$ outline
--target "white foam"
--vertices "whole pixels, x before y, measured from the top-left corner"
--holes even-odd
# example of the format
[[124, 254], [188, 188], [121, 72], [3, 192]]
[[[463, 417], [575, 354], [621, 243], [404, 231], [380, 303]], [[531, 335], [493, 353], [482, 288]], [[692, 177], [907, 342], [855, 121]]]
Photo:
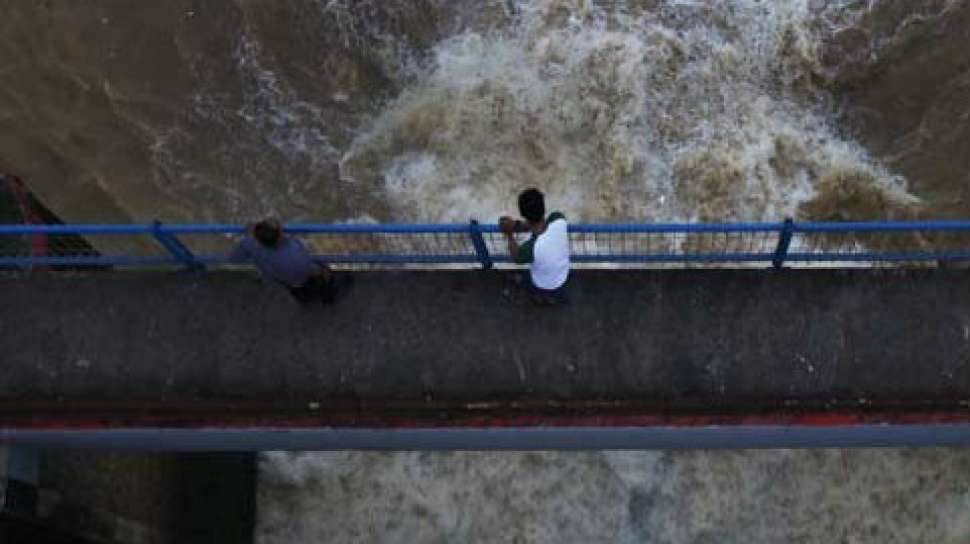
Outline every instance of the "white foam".
[[967, 521], [970, 504], [970, 453], [962, 449], [795, 450], [647, 452], [423, 453], [274, 453], [262, 455], [256, 542], [263, 544], [311, 542], [674, 542], [965, 542], [970, 535]]
[[322, 129], [326, 122], [324, 113], [313, 104], [297, 99], [294, 92], [286, 88], [273, 71], [265, 67], [259, 59], [261, 48], [259, 42], [246, 34], [242, 34], [239, 39], [235, 54], [241, 72], [250, 79], [252, 84], [244, 90], [244, 103], [237, 114], [263, 135], [266, 142], [288, 156], [306, 156], [312, 163], [321, 164], [336, 157], [338, 152]]
[[[512, 207], [517, 191], [533, 185], [548, 192], [550, 204], [583, 221], [697, 221], [698, 203], [679, 198], [674, 185], [695, 183], [693, 179], [677, 179], [677, 165], [686, 157], [707, 153], [741, 167], [744, 180], [730, 189], [735, 194], [726, 207], [714, 202], [722, 220], [775, 220], [794, 213], [800, 203], [813, 195], [813, 182], [837, 160], [873, 174], [888, 187], [898, 182], [873, 163], [861, 147], [838, 136], [830, 124], [829, 96], [806, 82], [816, 47], [809, 29], [807, 2], [668, 2], [659, 13], [610, 12], [588, 2], [545, 1], [519, 3], [519, 22], [505, 32], [462, 34], [437, 45], [431, 69], [414, 74], [415, 84], [406, 89], [353, 144], [342, 160], [343, 169], [356, 177], [382, 178], [398, 221], [437, 221], [477, 217], [488, 221]], [[777, 138], [785, 137], [806, 156], [788, 180], [771, 167]], [[400, 191], [401, 173], [418, 174], [422, 179], [410, 178], [409, 191]], [[570, 15], [561, 22], [555, 16], [563, 9]]]

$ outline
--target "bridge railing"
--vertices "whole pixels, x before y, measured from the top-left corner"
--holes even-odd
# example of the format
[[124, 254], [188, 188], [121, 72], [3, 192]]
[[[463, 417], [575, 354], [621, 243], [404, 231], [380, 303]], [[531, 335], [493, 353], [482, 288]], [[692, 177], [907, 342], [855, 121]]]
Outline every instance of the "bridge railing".
[[[662, 267], [681, 265], [714, 266], [889, 266], [970, 260], [970, 221], [838, 223], [801, 223], [788, 220], [782, 222], [707, 224], [571, 224], [569, 232], [573, 261], [580, 265]], [[229, 251], [245, 230], [243, 226], [226, 224], [188, 225], [155, 223], [142, 225], [0, 225], [0, 268], [185, 267], [195, 269], [229, 264]], [[300, 237], [318, 258], [345, 267], [390, 267], [409, 266], [455, 268], [486, 268], [511, 262], [506, 243], [496, 224], [464, 224], [291, 224], [284, 228], [291, 235]]]

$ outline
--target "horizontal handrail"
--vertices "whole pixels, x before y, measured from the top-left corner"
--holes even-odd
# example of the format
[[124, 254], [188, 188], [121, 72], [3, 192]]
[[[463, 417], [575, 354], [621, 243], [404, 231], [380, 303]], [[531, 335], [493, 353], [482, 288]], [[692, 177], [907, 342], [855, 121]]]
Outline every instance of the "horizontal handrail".
[[970, 231], [970, 221], [929, 221], [917, 222], [806, 222], [793, 224], [795, 232], [869, 232], [910, 231], [914, 232], [927, 231]]
[[0, 226], [0, 235], [32, 234], [63, 235], [106, 234], [151, 234], [153, 225], [126, 224], [122, 225], [113, 224], [6, 224]]
[[[571, 224], [568, 231], [578, 233], [683, 233], [706, 232], [776, 232], [783, 229], [784, 222], [741, 222], [737, 223], [629, 223], [613, 224], [605, 223]], [[391, 223], [331, 224], [318, 224], [297, 223], [284, 225], [284, 230], [297, 234], [361, 233], [402, 234], [464, 233], [468, 231], [468, 224], [395, 224]], [[793, 232], [831, 232], [970, 231], [970, 221], [925, 221], [917, 222], [793, 222]], [[128, 234], [151, 234], [156, 229], [150, 224], [0, 224], [0, 235], [31, 234], [65, 235]], [[246, 226], [235, 224], [163, 224], [156, 227], [159, 232], [174, 234], [220, 234], [237, 235], [246, 232]], [[484, 233], [500, 232], [498, 224], [482, 224], [478, 227]]]
[[[699, 263], [770, 263], [778, 269], [786, 262], [807, 263], [833, 262], [852, 263], [923, 262], [937, 260], [970, 261], [970, 241], [952, 247], [929, 247], [931, 238], [915, 237], [895, 238], [896, 244], [866, 247], [872, 233], [964, 232], [970, 235], [970, 221], [870, 222], [795, 222], [789, 218], [783, 222], [576, 224], [568, 226], [573, 249], [572, 262], [606, 264]], [[236, 224], [152, 224], [28, 224], [0, 225], [0, 267], [54, 266], [59, 267], [162, 266], [179, 265], [194, 269], [230, 263], [227, 242], [247, 232], [247, 226]], [[497, 224], [470, 223], [430, 224], [323, 224], [299, 223], [284, 225], [285, 232], [305, 236], [326, 235], [314, 249], [317, 258], [343, 264], [407, 264], [476, 265], [489, 269], [493, 263], [511, 263]], [[19, 237], [24, 241], [6, 246], [10, 254], [3, 254], [5, 237]], [[140, 237], [149, 243], [125, 244], [124, 236]], [[937, 238], [953, 246], [952, 236]], [[832, 234], [851, 235], [843, 238]]]

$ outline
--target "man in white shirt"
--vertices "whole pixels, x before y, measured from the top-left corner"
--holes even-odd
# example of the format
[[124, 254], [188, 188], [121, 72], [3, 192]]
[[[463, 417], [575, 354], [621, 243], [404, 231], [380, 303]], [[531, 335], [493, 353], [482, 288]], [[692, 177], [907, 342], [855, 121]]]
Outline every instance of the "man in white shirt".
[[[518, 199], [519, 211], [526, 221], [518, 221], [506, 216], [500, 218], [499, 225], [507, 240], [510, 254], [516, 263], [530, 265], [528, 288], [534, 302], [542, 304], [567, 303], [567, 298], [565, 288], [570, 268], [570, 252], [568, 234], [568, 225], [564, 215], [558, 211], [545, 216], [544, 195], [536, 189], [532, 188], [522, 192]], [[516, 237], [516, 232], [531, 232], [530, 239], [520, 245]]]

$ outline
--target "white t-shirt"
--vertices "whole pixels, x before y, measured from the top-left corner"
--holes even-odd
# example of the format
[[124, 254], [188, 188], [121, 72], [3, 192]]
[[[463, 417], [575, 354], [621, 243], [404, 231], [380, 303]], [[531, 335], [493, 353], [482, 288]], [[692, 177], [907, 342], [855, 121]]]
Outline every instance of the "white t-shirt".
[[564, 216], [558, 212], [553, 212], [549, 217], [546, 229], [543, 233], [533, 237], [520, 248], [518, 262], [526, 262], [531, 263], [530, 272], [533, 284], [538, 288], [550, 290], [556, 289], [562, 286], [568, 278], [570, 266], [570, 248], [567, 230], [568, 226]]

